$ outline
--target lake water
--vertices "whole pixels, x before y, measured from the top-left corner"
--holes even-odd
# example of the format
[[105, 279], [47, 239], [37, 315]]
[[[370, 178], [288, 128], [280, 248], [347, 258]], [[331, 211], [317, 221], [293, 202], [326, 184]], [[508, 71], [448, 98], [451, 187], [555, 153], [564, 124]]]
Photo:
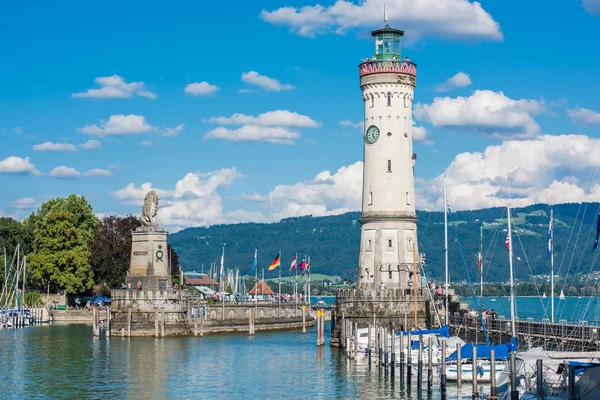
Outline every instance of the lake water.
[[[346, 359], [341, 351], [328, 348], [329, 328], [326, 324], [326, 346], [317, 349], [315, 329], [311, 329], [305, 335], [300, 332], [284, 332], [260, 333], [252, 338], [245, 334], [216, 336], [156, 339], [152, 338], [94, 338], [90, 325], [59, 325], [0, 330], [0, 375], [4, 382], [1, 398], [89, 399], [114, 398], [163, 399], [188, 398], [325, 399], [337, 398], [348, 399], [398, 399], [419, 398], [414, 381], [410, 395], [401, 385], [398, 374], [393, 379], [376, 368], [370, 371], [367, 367]], [[538, 298], [519, 298], [517, 302], [521, 319], [538, 309], [537, 318], [541, 318]], [[494, 303], [488, 298], [483, 302], [486, 307], [493, 308], [507, 316], [509, 299], [498, 297]], [[579, 309], [588, 299], [567, 298], [564, 313]], [[457, 398], [456, 388], [450, 388], [450, 398]], [[468, 388], [463, 387], [464, 398], [470, 398]], [[431, 398], [440, 398], [436, 388]], [[594, 299], [593, 306], [595, 312], [598, 305]], [[421, 398], [428, 398], [425, 391]]]

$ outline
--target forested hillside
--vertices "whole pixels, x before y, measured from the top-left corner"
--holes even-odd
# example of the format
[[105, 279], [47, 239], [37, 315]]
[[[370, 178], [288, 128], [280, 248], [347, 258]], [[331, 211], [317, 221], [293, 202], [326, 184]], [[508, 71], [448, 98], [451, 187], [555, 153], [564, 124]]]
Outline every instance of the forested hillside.
[[[352, 212], [337, 216], [288, 218], [272, 224], [252, 224], [219, 225], [206, 228], [190, 228], [170, 235], [169, 240], [180, 256], [180, 262], [185, 270], [201, 270], [208, 271], [211, 262], [220, 262], [222, 247], [226, 243], [225, 262], [227, 268], [239, 267], [243, 273], [249, 273], [254, 255], [254, 249], [258, 249], [259, 271], [268, 266], [278, 252], [282, 252], [282, 271], [285, 275], [294, 254], [311, 256], [312, 272], [340, 276], [349, 279], [356, 279], [360, 235], [359, 212]], [[506, 208], [492, 208], [480, 210], [456, 212], [449, 217], [449, 262], [451, 279], [455, 282], [465, 280], [466, 276], [459, 247], [460, 242], [471, 277], [478, 281], [477, 262], [480, 226], [483, 226], [484, 274], [486, 281], [499, 282], [508, 280], [508, 258], [504, 242], [506, 238]], [[561, 274], [590, 271], [596, 253], [592, 251], [596, 230], [597, 203], [554, 205], [555, 270]], [[525, 279], [532, 274], [543, 274], [549, 272], [549, 262], [546, 258], [549, 216], [551, 207], [547, 205], [534, 205], [529, 207], [512, 209], [514, 254], [516, 278]], [[426, 272], [433, 278], [442, 279], [444, 272], [444, 217], [442, 212], [417, 211], [420, 252], [426, 254]], [[276, 275], [277, 271], [265, 271], [266, 277]]]

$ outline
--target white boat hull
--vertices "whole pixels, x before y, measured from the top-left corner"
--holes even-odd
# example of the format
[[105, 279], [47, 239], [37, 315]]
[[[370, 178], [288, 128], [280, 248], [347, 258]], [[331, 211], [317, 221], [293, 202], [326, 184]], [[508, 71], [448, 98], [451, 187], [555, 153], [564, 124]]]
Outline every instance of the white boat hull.
[[[491, 365], [488, 363], [483, 363], [478, 366], [477, 379], [478, 383], [487, 383], [491, 381]], [[467, 382], [473, 382], [473, 365], [469, 363], [463, 363], [461, 366], [461, 380]], [[457, 364], [447, 364], [447, 380], [455, 382], [458, 378], [458, 371]], [[495, 374], [497, 379], [498, 379], [508, 363], [497, 362], [495, 366]]]

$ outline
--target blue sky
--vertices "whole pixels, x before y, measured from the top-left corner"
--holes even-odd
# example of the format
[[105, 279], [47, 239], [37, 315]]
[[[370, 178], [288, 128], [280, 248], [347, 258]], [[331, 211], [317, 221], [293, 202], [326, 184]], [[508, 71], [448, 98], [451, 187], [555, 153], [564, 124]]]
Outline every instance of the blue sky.
[[[105, 2], [97, 6], [71, 1], [51, 5], [43, 1], [4, 2], [0, 7], [0, 55], [0, 179], [3, 189], [0, 214], [22, 218], [46, 199], [75, 192], [87, 196], [97, 213], [137, 213], [145, 191], [156, 187], [162, 199], [159, 221], [172, 230], [189, 226], [242, 221], [273, 221], [286, 216], [310, 214], [321, 215], [359, 209], [361, 192], [362, 127], [363, 110], [357, 70], [358, 62], [374, 53], [370, 31], [383, 26], [383, 0], [367, 0], [362, 3], [305, 0], [248, 2], [179, 2], [173, 5], [156, 2]], [[449, 201], [456, 210], [504, 204], [509, 185], [517, 204], [595, 200], [600, 199], [599, 143], [600, 105], [596, 99], [600, 86], [599, 64], [600, 0], [566, 1], [551, 7], [541, 2], [440, 0], [387, 0], [391, 26], [406, 30], [402, 52], [418, 64], [414, 108], [419, 208], [440, 208], [441, 174], [448, 170]]]

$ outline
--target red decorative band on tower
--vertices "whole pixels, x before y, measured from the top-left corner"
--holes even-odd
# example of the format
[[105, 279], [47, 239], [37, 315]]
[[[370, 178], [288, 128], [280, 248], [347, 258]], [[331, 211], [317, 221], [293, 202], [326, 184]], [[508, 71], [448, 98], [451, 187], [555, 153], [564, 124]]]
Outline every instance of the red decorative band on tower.
[[359, 65], [360, 76], [379, 73], [401, 73], [416, 76], [416, 64], [410, 61], [404, 60], [368, 60]]

